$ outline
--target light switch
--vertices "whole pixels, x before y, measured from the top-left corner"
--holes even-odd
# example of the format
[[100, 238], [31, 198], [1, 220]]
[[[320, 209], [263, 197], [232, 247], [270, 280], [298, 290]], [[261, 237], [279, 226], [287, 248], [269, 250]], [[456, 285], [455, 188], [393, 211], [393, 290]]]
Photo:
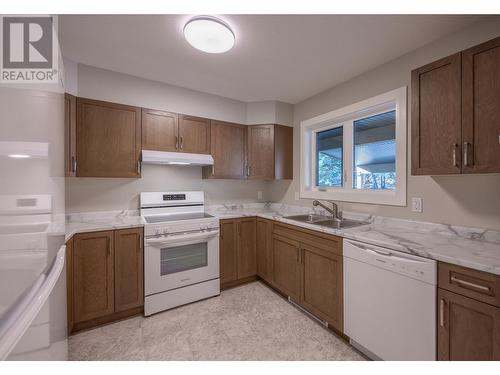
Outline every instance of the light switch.
[[422, 198], [419, 198], [413, 197], [411, 203], [412, 201], [412, 205], [411, 208], [413, 212], [422, 212], [423, 210], [423, 202]]

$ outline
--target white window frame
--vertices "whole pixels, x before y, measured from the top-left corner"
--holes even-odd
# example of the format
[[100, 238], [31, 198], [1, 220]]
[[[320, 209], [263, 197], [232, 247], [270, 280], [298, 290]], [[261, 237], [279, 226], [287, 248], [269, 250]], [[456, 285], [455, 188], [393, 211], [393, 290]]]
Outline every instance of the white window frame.
[[[301, 122], [300, 127], [301, 138], [300, 143], [300, 197], [305, 198], [388, 205], [407, 206], [407, 87], [405, 86], [385, 93]], [[395, 163], [396, 177], [396, 190], [382, 190], [354, 189], [352, 181], [353, 177], [353, 122], [359, 119], [390, 111], [396, 111], [395, 117], [396, 159]], [[316, 187], [316, 133], [333, 128], [343, 126], [343, 187]]]

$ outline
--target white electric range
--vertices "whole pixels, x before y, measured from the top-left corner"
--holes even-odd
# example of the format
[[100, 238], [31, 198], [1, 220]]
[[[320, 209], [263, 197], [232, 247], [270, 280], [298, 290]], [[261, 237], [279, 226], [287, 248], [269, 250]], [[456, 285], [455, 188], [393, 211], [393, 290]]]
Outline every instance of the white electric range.
[[144, 229], [145, 243], [144, 262], [145, 284], [145, 299], [144, 312], [146, 316], [171, 308], [220, 294], [219, 273], [219, 220], [205, 212], [204, 201], [204, 194], [201, 190], [179, 192], [144, 192], [140, 194], [140, 212], [146, 223]]

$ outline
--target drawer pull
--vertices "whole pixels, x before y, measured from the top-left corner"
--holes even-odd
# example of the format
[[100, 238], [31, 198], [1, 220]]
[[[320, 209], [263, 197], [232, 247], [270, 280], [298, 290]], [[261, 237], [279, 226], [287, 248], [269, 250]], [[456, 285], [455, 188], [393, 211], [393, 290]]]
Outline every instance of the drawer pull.
[[464, 286], [466, 286], [474, 288], [481, 290], [481, 291], [490, 292], [490, 288], [489, 287], [477, 284], [463, 280], [460, 279], [454, 276], [452, 276], [451, 279], [452, 282], [455, 282]]

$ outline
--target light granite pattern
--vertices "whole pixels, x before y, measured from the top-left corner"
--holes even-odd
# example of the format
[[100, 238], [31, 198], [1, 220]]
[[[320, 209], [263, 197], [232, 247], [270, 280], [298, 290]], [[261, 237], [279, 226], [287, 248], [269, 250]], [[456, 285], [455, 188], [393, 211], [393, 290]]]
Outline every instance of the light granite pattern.
[[[214, 205], [206, 207], [207, 212], [221, 219], [235, 218], [249, 216], [257, 216], [355, 240], [361, 241], [420, 256], [463, 266], [500, 275], [500, 231], [471, 228], [367, 215], [358, 213], [344, 212], [344, 217], [365, 221], [370, 224], [352, 228], [338, 230], [286, 219], [285, 216], [307, 213], [325, 213], [321, 209], [273, 203], [248, 203], [246, 204]], [[66, 216], [65, 231], [67, 240], [75, 233], [93, 231], [119, 229], [144, 226], [144, 221], [137, 211], [113, 211], [109, 212], [95, 212], [71, 214]]]
[[66, 241], [70, 239], [75, 233], [131, 228], [136, 227], [143, 227], [145, 223], [138, 210], [124, 210], [120, 211], [102, 211], [94, 212], [74, 213], [66, 215], [65, 222], [65, 227]]
[[322, 211], [279, 204], [256, 204], [249, 205], [234, 205], [210, 207], [210, 212], [222, 219], [231, 217], [250, 216], [257, 216], [326, 233], [385, 247], [403, 252], [467, 267], [495, 274], [500, 275], [500, 231], [463, 227], [392, 218], [374, 216], [356, 213], [344, 212], [344, 217], [368, 222], [369, 224], [357, 227], [339, 230], [291, 220], [284, 217], [301, 213], [321, 212]]
[[197, 302], [157, 314], [147, 318], [137, 317], [74, 335], [69, 338], [69, 356], [71, 360], [364, 360], [359, 353], [344, 341], [322, 326], [308, 317], [259, 281], [221, 292], [220, 296]]

